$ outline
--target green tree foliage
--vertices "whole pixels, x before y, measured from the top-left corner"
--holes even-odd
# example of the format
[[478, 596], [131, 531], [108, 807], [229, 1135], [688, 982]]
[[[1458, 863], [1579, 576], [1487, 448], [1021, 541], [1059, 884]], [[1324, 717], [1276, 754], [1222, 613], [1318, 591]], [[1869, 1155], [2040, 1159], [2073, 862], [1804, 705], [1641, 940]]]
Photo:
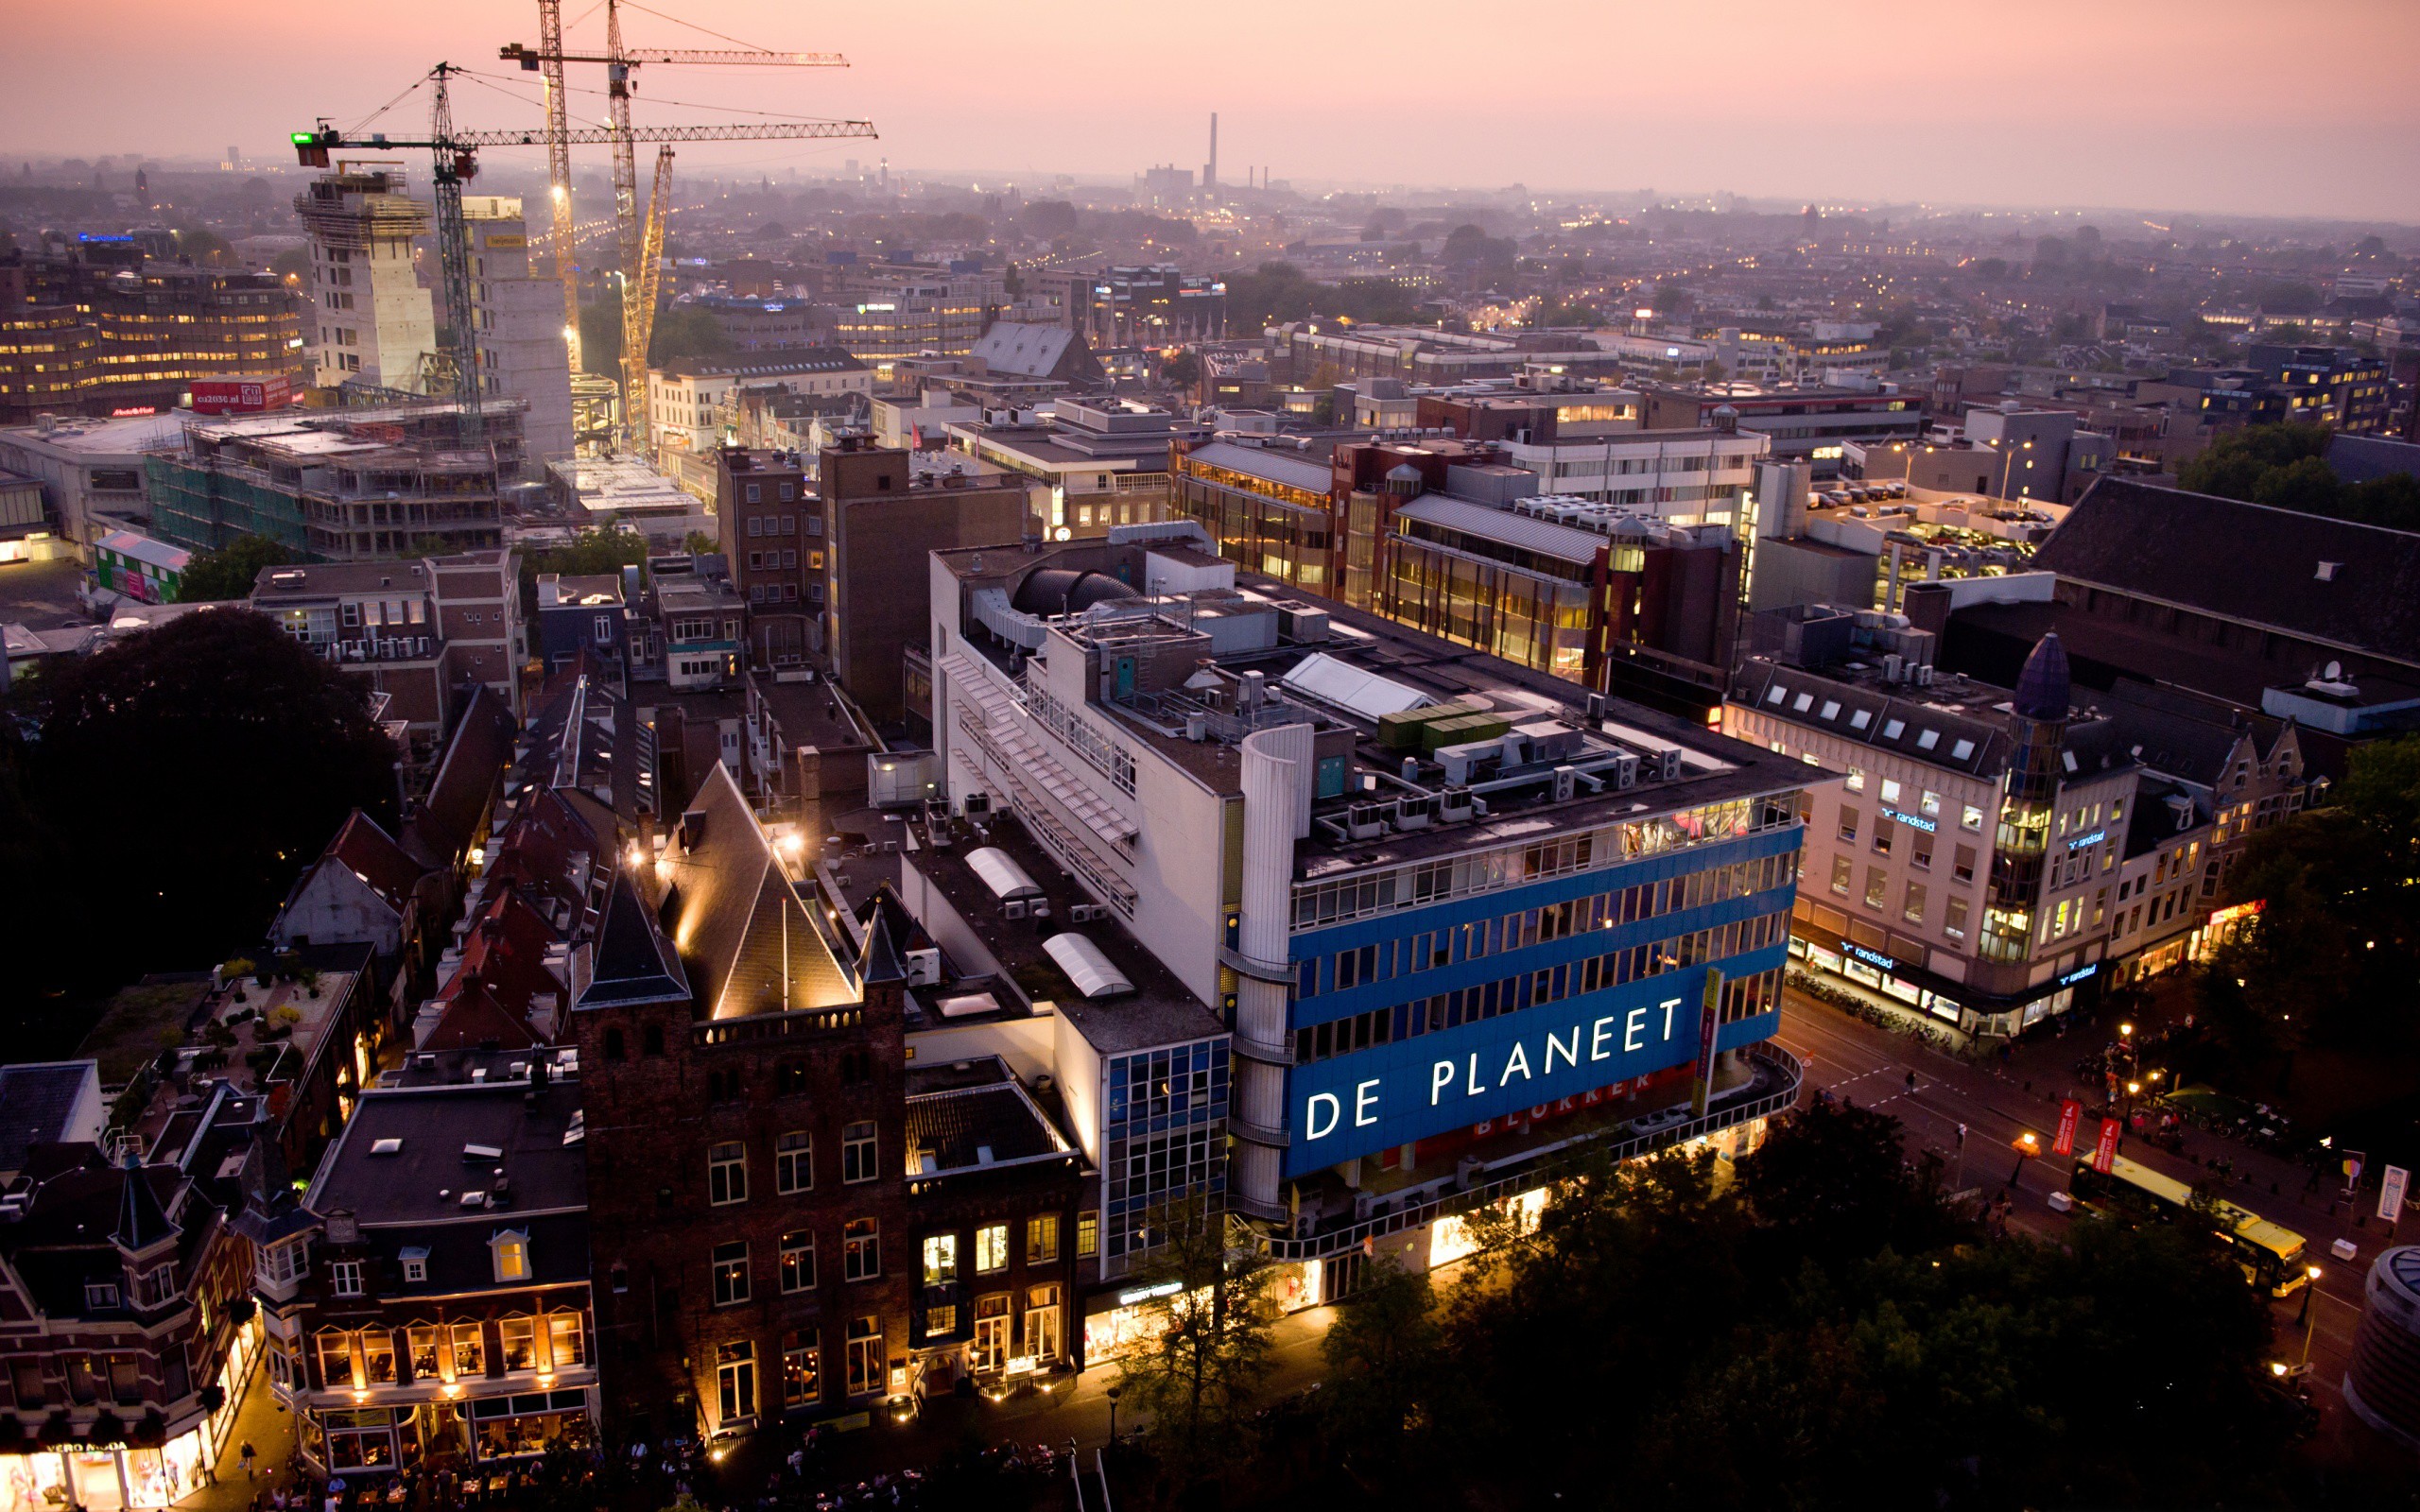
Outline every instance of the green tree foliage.
[[1441, 260], [1448, 266], [1475, 267], [1487, 270], [1510, 270], [1517, 260], [1518, 247], [1512, 238], [1491, 238], [1480, 226], [1466, 223], [1457, 227], [1447, 234], [1441, 249]]
[[1079, 223], [1078, 211], [1069, 200], [1031, 200], [1023, 207], [1021, 221], [1028, 234], [1046, 237], [1073, 233]]
[[621, 310], [618, 301], [610, 296], [580, 305], [579, 323], [581, 344], [581, 365], [586, 371], [612, 375], [618, 373], [622, 344]]
[[2179, 469], [2179, 486], [2185, 490], [2399, 530], [2420, 531], [2420, 479], [2401, 473], [2348, 485], [2342, 482], [2325, 458], [2331, 433], [2326, 427], [2290, 423], [2243, 427], [2220, 434], [2204, 451]]
[[1133, 1278], [1140, 1288], [1172, 1284], [1175, 1290], [1152, 1302], [1145, 1342], [1120, 1362], [1120, 1386], [1125, 1400], [1149, 1418], [1148, 1440], [1166, 1472], [1180, 1486], [1217, 1481], [1247, 1431], [1247, 1412], [1269, 1365], [1269, 1332], [1274, 1312], [1267, 1294], [1270, 1274], [1261, 1250], [1223, 1212], [1212, 1212], [1197, 1200], [1157, 1211], [1151, 1224], [1156, 1246]]
[[[649, 550], [646, 536], [611, 529], [583, 530], [564, 544], [524, 554], [521, 560], [521, 588], [526, 610], [533, 616], [536, 611], [536, 585], [539, 575], [589, 576], [618, 575], [625, 566], [644, 565]], [[709, 540], [693, 534], [689, 549], [711, 551], [719, 549]]]
[[39, 738], [23, 752], [23, 802], [32, 828], [53, 844], [42, 885], [19, 889], [21, 938], [43, 946], [17, 954], [14, 972], [57, 988], [104, 987], [148, 970], [185, 969], [225, 958], [259, 941], [295, 876], [357, 805], [391, 827], [397, 799], [392, 745], [368, 713], [362, 685], [304, 647], [267, 617], [233, 609], [199, 610], [59, 668], [27, 715], [39, 722]]
[[306, 280], [310, 269], [310, 254], [304, 249], [290, 249], [276, 254], [269, 266], [269, 271], [282, 280], [299, 284]]
[[235, 262], [232, 246], [216, 232], [197, 224], [178, 229], [172, 234], [179, 255], [200, 266], [230, 266]]
[[1189, 387], [1200, 381], [1202, 373], [1201, 358], [1196, 352], [1185, 351], [1167, 360], [1163, 368], [1162, 376], [1165, 382], [1177, 387]]
[[1474, 1215], [1480, 1248], [1437, 1302], [1418, 1279], [1368, 1261], [1365, 1288], [1342, 1304], [1325, 1345], [1332, 1379], [1315, 1400], [1326, 1452], [1297, 1455], [1284, 1488], [1295, 1505], [1347, 1501], [1411, 1508], [1648, 1506], [1914, 1509], [2276, 1503], [2287, 1487], [2287, 1425], [2265, 1372], [2270, 1323], [2263, 1300], [2206, 1238], [2183, 1228], [2135, 1229], [2080, 1219], [2058, 1245], [1982, 1241], [1903, 1165], [1895, 1120], [1819, 1103], [1777, 1125], [1763, 1150], [1737, 1162], [1736, 1179], [1709, 1155], [1593, 1166], [1559, 1184], [1532, 1223], [1506, 1211]]
[[1234, 275], [1227, 280], [1229, 320], [1234, 329], [1255, 330], [1267, 324], [1299, 320], [1347, 319], [1357, 322], [1398, 323], [1419, 319], [1417, 308], [1400, 287], [1380, 280], [1348, 280], [1334, 285], [1309, 279], [1294, 264], [1280, 261], [1261, 263], [1253, 273]]
[[196, 554], [181, 576], [179, 597], [182, 602], [221, 601], [246, 598], [251, 594], [262, 569], [293, 563], [295, 555], [282, 543], [266, 537], [244, 534], [218, 550]]
[[2260, 1061], [2314, 1041], [2407, 1047], [2420, 1041], [2420, 1026], [2410, 1015], [2411, 985], [2420, 971], [2420, 735], [2358, 746], [2331, 803], [2256, 832], [2225, 880], [2224, 902], [2262, 904], [2256, 925], [2221, 949], [2197, 988], [2213, 1030], [2242, 1064]]
[[657, 313], [649, 343], [649, 363], [659, 365], [686, 358], [727, 354], [735, 350], [735, 344], [726, 330], [707, 310], [692, 305], [671, 305]]

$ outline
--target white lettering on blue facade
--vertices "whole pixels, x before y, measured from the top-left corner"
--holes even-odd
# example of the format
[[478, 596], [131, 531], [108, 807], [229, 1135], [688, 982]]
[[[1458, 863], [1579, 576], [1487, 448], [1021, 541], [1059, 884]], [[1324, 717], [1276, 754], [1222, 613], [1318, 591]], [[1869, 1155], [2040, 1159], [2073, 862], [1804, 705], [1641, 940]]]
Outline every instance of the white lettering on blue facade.
[[1355, 1125], [1358, 1127], [1370, 1125], [1379, 1122], [1373, 1111], [1377, 1100], [1376, 1090], [1381, 1086], [1381, 1079], [1374, 1078], [1357, 1083], [1355, 1093]]
[[[1334, 1093], [1315, 1093], [1307, 1102], [1306, 1138], [1312, 1140], [1324, 1138], [1333, 1132], [1340, 1118], [1341, 1107], [1340, 1099]], [[1326, 1116], [1323, 1125], [1321, 1116], [1323, 1110]]]
[[1517, 1071], [1521, 1078], [1528, 1079], [1531, 1074], [1525, 1047], [1517, 1040], [1513, 1044], [1498, 1084], [1499, 1088], [1508, 1084]]

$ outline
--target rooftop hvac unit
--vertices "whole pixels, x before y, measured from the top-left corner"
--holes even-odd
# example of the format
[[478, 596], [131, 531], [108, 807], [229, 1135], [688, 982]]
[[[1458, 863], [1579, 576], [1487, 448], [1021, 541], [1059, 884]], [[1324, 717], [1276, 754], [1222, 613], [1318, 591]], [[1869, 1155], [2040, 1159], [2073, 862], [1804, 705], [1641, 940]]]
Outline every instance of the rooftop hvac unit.
[[1935, 667], [1929, 663], [1921, 663], [1914, 668], [1913, 682], [1920, 687], [1928, 687], [1932, 685], [1935, 674]]
[[1575, 769], [1568, 765], [1557, 765], [1553, 773], [1553, 793], [1555, 801], [1565, 801], [1574, 797], [1577, 787], [1577, 774]]
[[925, 948], [905, 953], [908, 983], [912, 986], [932, 986], [940, 983], [942, 972], [942, 954], [937, 948]]
[[1374, 804], [1355, 804], [1348, 809], [1346, 822], [1347, 833], [1354, 839], [1372, 838], [1383, 833], [1386, 828], [1387, 811], [1386, 806]]
[[1542, 720], [1515, 726], [1514, 734], [1527, 738], [1530, 761], [1541, 763], [1566, 760], [1580, 754], [1582, 747], [1582, 730], [1554, 720]]
[[1601, 774], [1607, 776], [1616, 789], [1624, 790], [1634, 788], [1639, 781], [1639, 759], [1634, 755], [1624, 752], [1607, 768], [1600, 768]]
[[1661, 781], [1677, 781], [1682, 775], [1682, 765], [1683, 753], [1679, 747], [1667, 747], [1653, 754], [1655, 777]]
[[1027, 902], [1022, 900], [1014, 900], [1004, 904], [1003, 912], [1005, 917], [1011, 919], [1021, 919], [1027, 917], [1028, 910]]
[[1434, 754], [1444, 769], [1444, 780], [1450, 785], [1466, 785], [1480, 766], [1500, 761], [1503, 747], [1498, 740], [1485, 740], [1441, 747]]
[[1440, 808], [1440, 800], [1434, 796], [1400, 799], [1396, 804], [1392, 821], [1399, 830], [1426, 829], [1436, 821]]
[[1472, 818], [1474, 812], [1474, 797], [1465, 787], [1450, 786], [1438, 796], [1440, 820], [1443, 822], [1457, 822]]
[[977, 792], [967, 795], [963, 800], [960, 813], [970, 816], [989, 814], [991, 810], [991, 799], [988, 793]]
[[1051, 906], [1046, 899], [1037, 899], [1031, 902], [1029, 909], [1030, 917], [1037, 919], [1046, 919], [1051, 916]]
[[1102, 919], [1107, 916], [1107, 909], [1102, 905], [1091, 903], [1075, 903], [1070, 906], [1069, 917], [1071, 922], [1081, 924]]

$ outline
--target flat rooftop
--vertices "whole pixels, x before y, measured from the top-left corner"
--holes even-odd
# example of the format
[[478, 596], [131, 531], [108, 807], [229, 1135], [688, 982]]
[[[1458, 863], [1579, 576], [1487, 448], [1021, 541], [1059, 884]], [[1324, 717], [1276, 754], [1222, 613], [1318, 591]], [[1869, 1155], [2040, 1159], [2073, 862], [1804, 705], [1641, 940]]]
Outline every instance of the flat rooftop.
[[[1322, 754], [1350, 754], [1343, 794], [1315, 800], [1312, 834], [1295, 847], [1301, 879], [1458, 852], [1470, 848], [1793, 791], [1805, 782], [1804, 765], [1686, 720], [1605, 697], [1592, 713], [1589, 690], [1241, 571], [1234, 588], [1151, 598], [1096, 598], [1080, 612], [1046, 618], [1046, 658], [1065, 639], [1197, 670], [1179, 686], [1138, 690], [1132, 699], [1087, 700], [1120, 733], [1219, 794], [1241, 792], [1237, 743], [1254, 730], [1308, 721]], [[1035, 570], [1054, 568], [1149, 580], [1145, 555], [1189, 542], [1109, 540], [1028, 552], [1015, 545], [938, 552], [934, 558], [974, 589], [1007, 585], [1011, 598]], [[1487, 718], [1456, 744], [1498, 743], [1487, 751], [1407, 747], [1385, 730], [1389, 711], [1451, 704]], [[968, 614], [961, 644], [1006, 671], [1011, 651]], [[1373, 806], [1420, 808], [1432, 798], [1449, 812], [1406, 825], [1373, 820]], [[1214, 620], [1236, 624], [1267, 620], [1241, 650], [1219, 651]], [[1463, 817], [1443, 801], [1456, 788], [1477, 799]], [[1556, 767], [1574, 768], [1567, 797], [1557, 798]], [[1530, 733], [1518, 754], [1501, 743], [1527, 729]], [[1625, 757], [1635, 761], [1630, 782], [1620, 780]]]

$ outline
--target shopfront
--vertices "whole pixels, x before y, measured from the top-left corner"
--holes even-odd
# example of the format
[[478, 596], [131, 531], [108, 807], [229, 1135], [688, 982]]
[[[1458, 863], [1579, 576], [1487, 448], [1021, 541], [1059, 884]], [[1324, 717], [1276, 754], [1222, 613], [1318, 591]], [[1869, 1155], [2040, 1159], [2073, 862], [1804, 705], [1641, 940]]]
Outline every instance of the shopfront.
[[228, 1356], [215, 1381], [221, 1404], [161, 1444], [43, 1446], [28, 1440], [21, 1452], [0, 1452], [0, 1512], [55, 1512], [75, 1505], [97, 1512], [167, 1507], [199, 1488], [226, 1448], [261, 1341], [261, 1324], [253, 1318], [233, 1331]]
[[584, 1388], [465, 1400], [448, 1400], [372, 1406], [328, 1407], [306, 1410], [301, 1424], [305, 1458], [331, 1473], [389, 1471], [427, 1462], [489, 1462], [541, 1454], [557, 1445], [584, 1450], [595, 1443], [593, 1410]]
[[2033, 1025], [2074, 1006], [2078, 988], [2099, 973], [2099, 963], [2092, 963], [2055, 978], [2020, 1004], [1988, 1000], [1978, 1003], [1930, 972], [1854, 941], [1834, 937], [1818, 940], [1793, 932], [1789, 942], [1789, 954], [1806, 966], [1858, 986], [1871, 994], [1971, 1034], [2010, 1034]]

